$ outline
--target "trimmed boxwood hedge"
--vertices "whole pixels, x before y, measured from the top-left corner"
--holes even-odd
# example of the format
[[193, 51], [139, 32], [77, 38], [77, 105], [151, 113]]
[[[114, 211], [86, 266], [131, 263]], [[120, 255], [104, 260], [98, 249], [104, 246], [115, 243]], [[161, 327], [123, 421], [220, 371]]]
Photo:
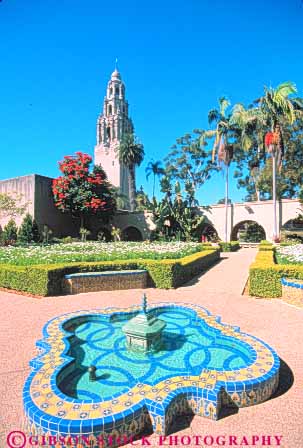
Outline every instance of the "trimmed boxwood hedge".
[[275, 254], [273, 246], [266, 250], [260, 248], [259, 252], [257, 254], [255, 261], [251, 264], [249, 272], [249, 294], [252, 296], [268, 298], [282, 297], [282, 291], [281, 278], [285, 277], [293, 279], [303, 279], [303, 265], [281, 265], [275, 263]]
[[231, 252], [236, 251], [240, 249], [240, 245], [238, 241], [231, 241], [229, 242], [219, 242], [219, 245], [222, 252]]
[[85, 272], [91, 272], [113, 270], [117, 270], [147, 269], [149, 276], [149, 286], [166, 289], [173, 288], [179, 286], [209, 267], [219, 259], [219, 251], [216, 249], [209, 249], [185, 257], [180, 259], [152, 260], [143, 259], [133, 260], [121, 260], [97, 262], [89, 262], [26, 266], [0, 265], [0, 287], [17, 290], [43, 296], [59, 295], [62, 294], [62, 280], [66, 274]]

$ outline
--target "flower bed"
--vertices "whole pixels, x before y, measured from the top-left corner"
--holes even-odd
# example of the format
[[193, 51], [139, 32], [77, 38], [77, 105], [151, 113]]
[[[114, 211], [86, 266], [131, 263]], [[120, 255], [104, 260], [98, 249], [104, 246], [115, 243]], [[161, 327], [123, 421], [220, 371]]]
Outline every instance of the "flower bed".
[[89, 242], [83, 243], [79, 242], [77, 243], [56, 244], [44, 246], [31, 245], [27, 247], [19, 247], [9, 246], [0, 248], [0, 264], [9, 264], [17, 266], [25, 266], [77, 262], [91, 262], [120, 260], [149, 259], [157, 260], [166, 259], [178, 259], [198, 252], [207, 248], [200, 244], [191, 242], [148, 243], [126, 242], [105, 243], [97, 242]]
[[303, 264], [303, 244], [294, 244], [296, 245], [291, 245], [278, 248], [276, 251], [276, 257], [278, 264]]
[[43, 296], [62, 294], [62, 280], [66, 274], [81, 272], [93, 272], [113, 270], [114, 271], [134, 269], [144, 269], [148, 271], [148, 278], [149, 286], [154, 286], [158, 288], [173, 288], [179, 286], [208, 268], [218, 260], [220, 256], [218, 249], [211, 249], [196, 253], [177, 259], [152, 260], [148, 259], [120, 260], [92, 262], [54, 264], [48, 265], [16, 266], [8, 264], [0, 264], [0, 287], [27, 292]]

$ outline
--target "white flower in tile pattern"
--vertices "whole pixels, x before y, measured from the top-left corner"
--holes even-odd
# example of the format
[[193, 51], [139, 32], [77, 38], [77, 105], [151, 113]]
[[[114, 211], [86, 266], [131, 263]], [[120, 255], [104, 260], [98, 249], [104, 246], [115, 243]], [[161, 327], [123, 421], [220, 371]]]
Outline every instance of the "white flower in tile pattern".
[[87, 412], [83, 412], [81, 413], [80, 414], [80, 418], [82, 419], [87, 418], [89, 414]]

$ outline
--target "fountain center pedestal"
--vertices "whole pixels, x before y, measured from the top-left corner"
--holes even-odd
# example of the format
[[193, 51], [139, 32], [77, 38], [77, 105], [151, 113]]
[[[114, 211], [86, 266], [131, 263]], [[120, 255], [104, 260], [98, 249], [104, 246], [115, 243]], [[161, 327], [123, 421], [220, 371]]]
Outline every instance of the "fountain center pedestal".
[[158, 350], [161, 346], [162, 339], [161, 336], [166, 324], [165, 322], [153, 315], [153, 310], [147, 310], [147, 301], [145, 293], [142, 300], [142, 308], [141, 312], [129, 321], [122, 329], [126, 337], [127, 348], [134, 351], [146, 353], [146, 352]]

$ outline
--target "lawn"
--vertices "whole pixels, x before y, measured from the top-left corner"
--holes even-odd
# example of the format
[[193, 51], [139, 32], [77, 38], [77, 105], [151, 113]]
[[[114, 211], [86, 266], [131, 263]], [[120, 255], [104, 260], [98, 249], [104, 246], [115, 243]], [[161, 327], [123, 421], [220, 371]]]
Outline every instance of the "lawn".
[[161, 243], [120, 242], [111, 243], [93, 242], [75, 242], [63, 244], [64, 243], [43, 246], [31, 245], [25, 247], [9, 246], [0, 248], [0, 264], [7, 264], [25, 266], [40, 264], [47, 264], [73, 262], [85, 262], [143, 259], [161, 260], [159, 259], [176, 259], [199, 252], [203, 248], [201, 244], [192, 242], [165, 242]]

